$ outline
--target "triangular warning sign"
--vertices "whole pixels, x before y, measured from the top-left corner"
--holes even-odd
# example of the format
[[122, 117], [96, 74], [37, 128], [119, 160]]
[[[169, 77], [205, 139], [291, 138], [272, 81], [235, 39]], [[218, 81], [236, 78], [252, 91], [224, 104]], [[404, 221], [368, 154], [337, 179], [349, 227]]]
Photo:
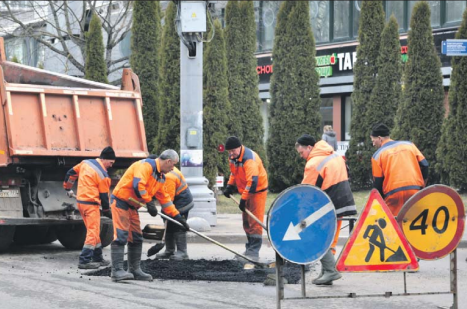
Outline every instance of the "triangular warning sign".
[[402, 271], [417, 270], [419, 266], [413, 250], [408, 243], [394, 217], [377, 190], [373, 189], [371, 192], [364, 210], [357, 221], [356, 226], [352, 232], [336, 264], [336, 269], [341, 272], [361, 272], [384, 271]]

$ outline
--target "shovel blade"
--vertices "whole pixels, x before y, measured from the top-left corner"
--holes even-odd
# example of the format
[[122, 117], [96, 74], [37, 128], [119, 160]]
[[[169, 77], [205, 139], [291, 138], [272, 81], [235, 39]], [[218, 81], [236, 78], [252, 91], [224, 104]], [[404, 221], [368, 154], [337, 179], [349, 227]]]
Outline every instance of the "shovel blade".
[[152, 247], [148, 250], [147, 256], [149, 257], [154, 255], [158, 253], [160, 251], [165, 247], [165, 243], [158, 243]]

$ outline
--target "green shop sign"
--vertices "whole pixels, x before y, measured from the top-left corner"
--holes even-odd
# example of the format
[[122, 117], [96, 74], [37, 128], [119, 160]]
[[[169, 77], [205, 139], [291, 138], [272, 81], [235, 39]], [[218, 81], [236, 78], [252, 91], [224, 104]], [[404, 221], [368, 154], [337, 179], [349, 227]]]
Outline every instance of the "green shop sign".
[[316, 57], [316, 70], [318, 73], [320, 77], [329, 77], [333, 75], [333, 72], [332, 65], [335, 65], [337, 62], [337, 58], [335, 53], [333, 53], [333, 54], [321, 56]]

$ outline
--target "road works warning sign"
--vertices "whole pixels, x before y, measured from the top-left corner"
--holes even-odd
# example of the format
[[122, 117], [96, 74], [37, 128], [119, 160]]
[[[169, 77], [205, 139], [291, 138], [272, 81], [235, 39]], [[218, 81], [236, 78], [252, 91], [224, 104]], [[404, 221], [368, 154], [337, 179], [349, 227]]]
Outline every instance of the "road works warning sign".
[[417, 270], [419, 266], [414, 253], [408, 243], [394, 217], [377, 190], [373, 189], [371, 192], [367, 203], [363, 212], [360, 216], [354, 229], [338, 259], [336, 266], [337, 270], [341, 272], [361, 272], [384, 271], [400, 271]]

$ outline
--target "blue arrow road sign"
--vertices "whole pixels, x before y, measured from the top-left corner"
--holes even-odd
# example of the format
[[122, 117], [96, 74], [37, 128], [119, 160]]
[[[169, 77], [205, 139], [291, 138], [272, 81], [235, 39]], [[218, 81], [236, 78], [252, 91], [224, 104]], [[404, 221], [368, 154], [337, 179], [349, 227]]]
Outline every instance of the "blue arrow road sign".
[[467, 56], [467, 40], [453, 39], [449, 39], [445, 41], [442, 41], [442, 51], [441, 49], [442, 54], [446, 54], [448, 56]]
[[334, 206], [327, 194], [318, 188], [310, 185], [297, 185], [284, 190], [274, 201], [268, 213], [268, 233], [269, 239], [274, 249], [280, 256], [289, 261], [299, 264], [308, 264], [318, 260], [327, 252], [333, 241], [336, 232], [337, 220]]

